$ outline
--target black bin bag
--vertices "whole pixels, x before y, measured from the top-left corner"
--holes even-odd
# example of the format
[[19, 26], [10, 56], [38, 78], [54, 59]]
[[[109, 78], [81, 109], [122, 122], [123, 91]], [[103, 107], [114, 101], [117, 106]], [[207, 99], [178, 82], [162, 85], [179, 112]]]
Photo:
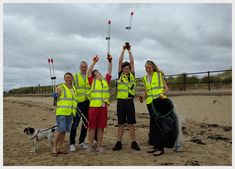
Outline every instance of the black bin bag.
[[160, 99], [162, 98], [156, 98], [158, 99], [154, 99], [151, 105], [154, 113], [155, 124], [156, 136], [156, 144], [161, 147], [172, 148], [174, 147], [178, 134], [179, 130], [178, 129], [178, 121], [177, 117], [175, 113], [175, 110], [173, 102], [168, 98]]

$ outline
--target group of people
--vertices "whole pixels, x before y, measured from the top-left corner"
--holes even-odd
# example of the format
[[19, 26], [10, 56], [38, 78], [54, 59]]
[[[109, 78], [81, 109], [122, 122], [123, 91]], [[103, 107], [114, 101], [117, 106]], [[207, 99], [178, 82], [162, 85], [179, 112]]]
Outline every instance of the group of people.
[[[82, 124], [79, 140], [79, 147], [86, 149], [86, 152], [96, 151], [97, 152], [103, 152], [102, 142], [105, 128], [107, 127], [108, 113], [108, 107], [110, 103], [109, 99], [110, 97], [109, 86], [112, 76], [112, 57], [109, 53], [107, 57], [108, 63], [108, 69], [106, 75], [103, 77], [99, 70], [93, 69], [99, 60], [98, 55], [94, 56], [92, 64], [88, 67], [88, 65], [84, 60], [80, 64], [80, 72], [72, 75], [71, 73], [67, 72], [64, 76], [64, 83], [57, 86], [56, 91], [53, 95], [53, 97], [57, 97], [56, 120], [57, 126], [57, 131], [55, 132], [54, 143], [52, 150], [52, 155], [55, 156], [68, 153], [63, 147], [66, 132], [70, 132], [70, 151], [76, 151], [76, 142], [77, 128], [82, 118], [83, 126]], [[135, 89], [136, 84], [135, 75], [134, 59], [131, 50], [131, 45], [126, 43], [125, 44], [122, 49], [118, 64], [117, 98], [117, 119], [118, 123], [117, 140], [112, 150], [114, 151], [118, 151], [122, 149], [122, 136], [123, 138], [125, 124], [127, 124], [131, 141], [131, 147], [133, 150], [140, 151], [140, 148], [136, 140], [134, 123], [136, 123], [134, 100], [136, 94]], [[162, 71], [160, 71], [154, 62], [148, 60], [145, 64], [145, 69], [147, 73], [143, 78], [143, 82], [145, 87], [145, 91], [143, 95], [138, 96], [141, 103], [145, 97], [150, 117], [149, 144], [154, 146], [146, 152], [159, 156], [164, 153], [164, 146], [157, 142], [155, 136], [155, 121], [151, 104], [154, 99], [163, 97], [168, 90], [167, 84], [164, 79], [164, 75]], [[129, 57], [129, 61], [123, 62], [124, 54], [127, 50]], [[88, 145], [84, 142], [88, 131]], [[95, 150], [93, 149], [95, 141], [97, 145]]]

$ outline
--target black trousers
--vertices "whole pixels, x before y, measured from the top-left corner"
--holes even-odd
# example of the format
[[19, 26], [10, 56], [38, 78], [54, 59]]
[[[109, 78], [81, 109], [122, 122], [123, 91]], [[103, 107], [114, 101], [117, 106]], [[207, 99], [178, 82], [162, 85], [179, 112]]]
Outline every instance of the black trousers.
[[[86, 125], [87, 127], [88, 123], [87, 125], [85, 118], [84, 120], [84, 117], [81, 117], [77, 114], [79, 114], [78, 111], [76, 115], [73, 119], [73, 121], [70, 134], [70, 145], [73, 144], [75, 144], [76, 132], [81, 118], [83, 118], [83, 121]], [[90, 101], [88, 100], [89, 101], [85, 101], [77, 104], [78, 107], [86, 118], [89, 120], [88, 117], [89, 105]], [[79, 140], [79, 144], [84, 142], [87, 134], [87, 128], [83, 125], [82, 124]]]
[[155, 146], [155, 145], [157, 138], [156, 129], [157, 131], [155, 123], [155, 118], [153, 112], [153, 111], [150, 104], [147, 105], [147, 106], [150, 117], [150, 122], [149, 135], [148, 144], [151, 145]]

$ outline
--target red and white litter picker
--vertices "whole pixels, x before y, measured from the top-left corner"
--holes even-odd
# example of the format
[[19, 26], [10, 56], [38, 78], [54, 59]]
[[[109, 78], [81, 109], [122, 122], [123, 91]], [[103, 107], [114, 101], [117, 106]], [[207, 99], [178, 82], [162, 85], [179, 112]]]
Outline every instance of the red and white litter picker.
[[108, 23], [108, 31], [106, 39], [107, 41], [107, 56], [111, 55], [110, 54], [110, 44], [111, 34], [110, 30], [111, 24], [111, 20], [109, 20]]
[[[53, 59], [51, 58], [49, 58], [48, 61], [50, 71], [50, 75], [52, 83], [53, 94], [56, 93], [56, 78], [54, 70]], [[53, 107], [54, 106], [58, 105], [57, 104], [57, 97], [54, 97]]]
[[128, 30], [127, 34], [126, 38], [127, 38], [125, 43], [128, 48], [129, 44], [129, 39], [130, 33], [132, 22], [133, 17], [134, 13], [135, 12], [131, 12], [129, 22], [129, 24], [126, 28], [127, 32]]

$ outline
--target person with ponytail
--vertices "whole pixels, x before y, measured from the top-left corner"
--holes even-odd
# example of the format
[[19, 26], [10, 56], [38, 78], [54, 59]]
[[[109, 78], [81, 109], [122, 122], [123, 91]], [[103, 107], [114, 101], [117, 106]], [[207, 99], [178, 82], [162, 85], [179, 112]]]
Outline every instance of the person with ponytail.
[[150, 118], [150, 122], [149, 137], [148, 144], [153, 145], [153, 147], [146, 152], [150, 153], [154, 153], [154, 156], [158, 156], [164, 153], [164, 146], [161, 145], [163, 144], [158, 144], [158, 139], [162, 139], [161, 138], [157, 138], [156, 130], [157, 132], [158, 130], [156, 127], [156, 122], [154, 113], [152, 105], [153, 100], [159, 98], [165, 97], [165, 93], [167, 93], [168, 89], [168, 87], [164, 78], [164, 73], [160, 70], [158, 68], [154, 62], [150, 60], [148, 60], [145, 64], [145, 69], [147, 73], [148, 74], [144, 76], [143, 81], [145, 89], [144, 95], [140, 97], [140, 101], [143, 101], [143, 97], [146, 98], [146, 102], [147, 108], [149, 112]]

